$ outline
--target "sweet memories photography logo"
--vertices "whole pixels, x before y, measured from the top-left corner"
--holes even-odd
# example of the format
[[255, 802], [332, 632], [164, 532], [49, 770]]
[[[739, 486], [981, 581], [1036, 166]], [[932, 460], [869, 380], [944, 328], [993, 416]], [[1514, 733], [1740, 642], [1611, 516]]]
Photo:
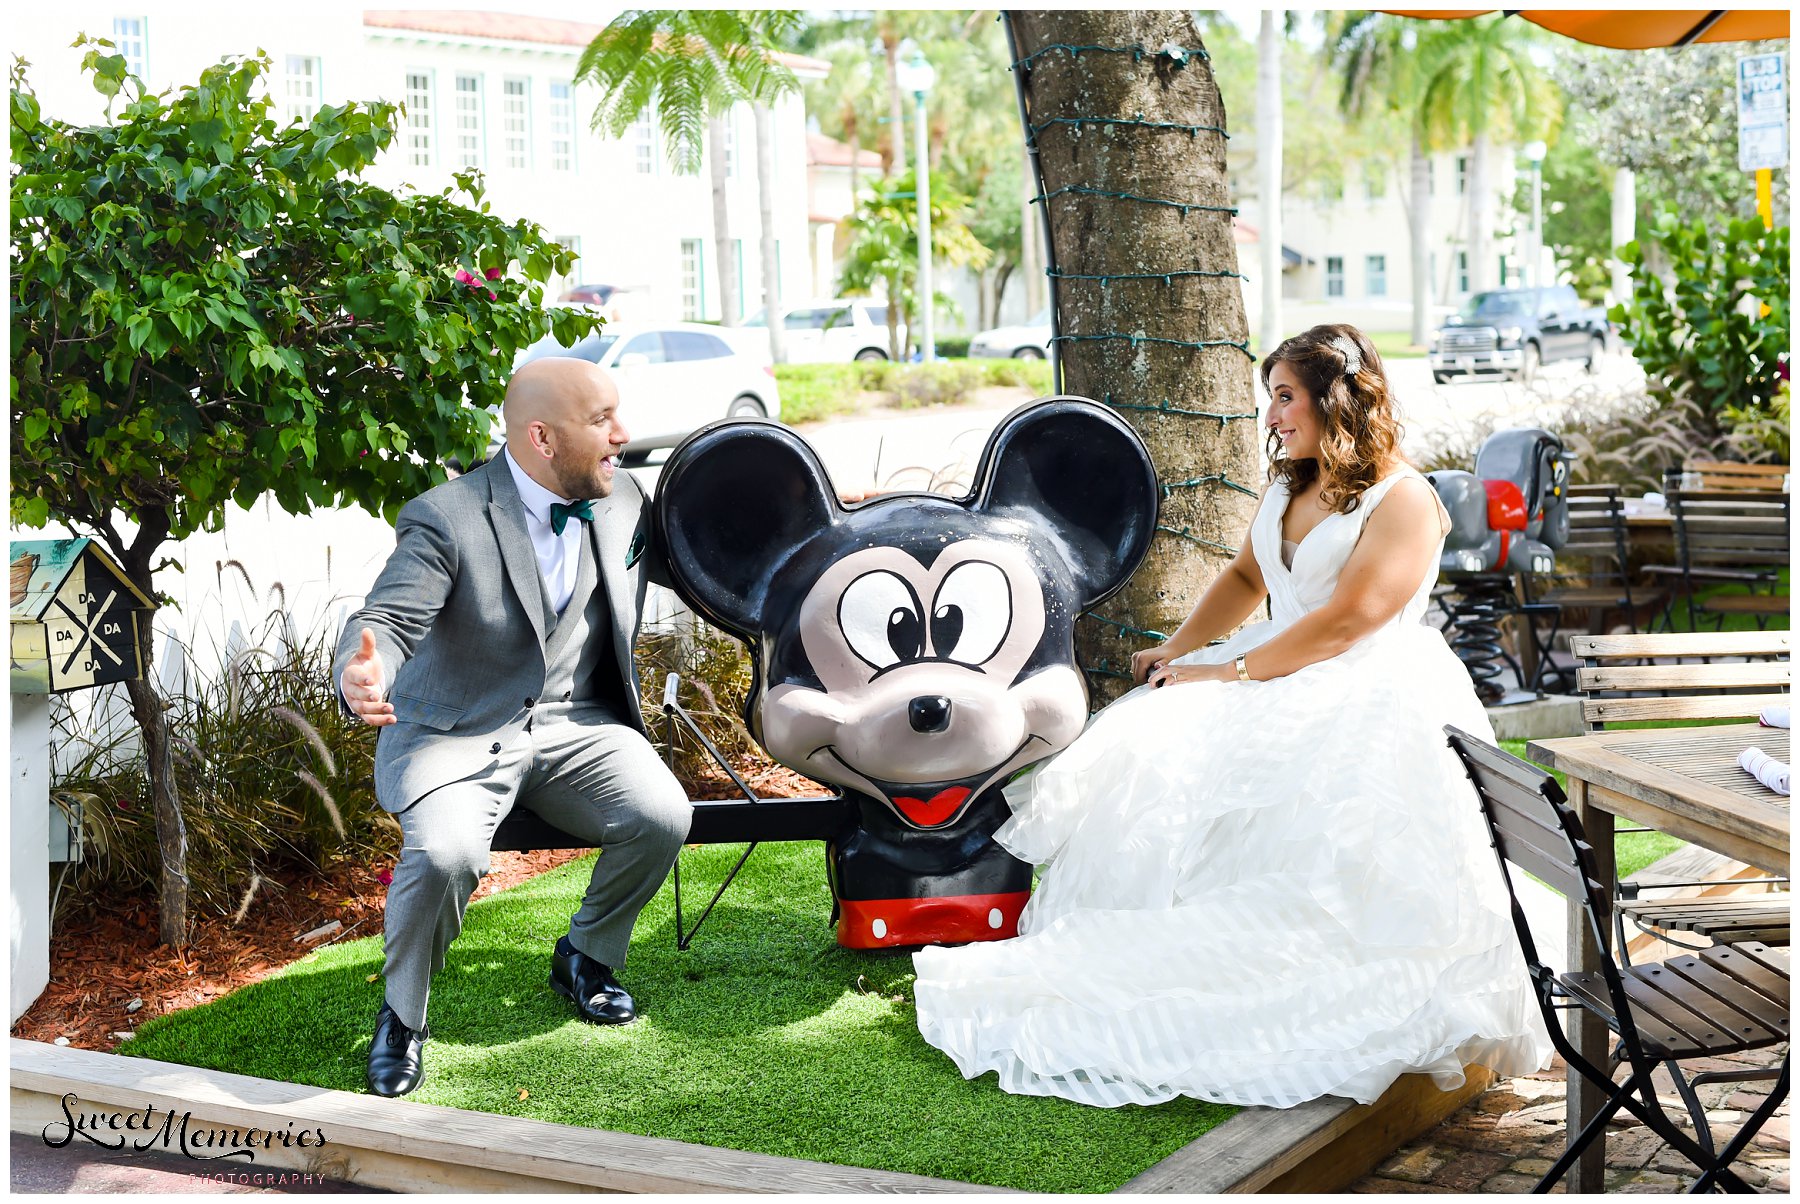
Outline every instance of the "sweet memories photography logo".
[[193, 1124], [191, 1110], [178, 1113], [148, 1105], [136, 1111], [85, 1107], [73, 1092], [61, 1098], [63, 1120], [46, 1124], [41, 1137], [50, 1148], [65, 1148], [78, 1138], [111, 1151], [131, 1150], [140, 1153], [153, 1149], [177, 1151], [195, 1160], [238, 1159], [255, 1163], [258, 1150], [321, 1148], [327, 1144], [323, 1129], [297, 1128], [292, 1121], [283, 1129], [263, 1128], [206, 1127]]

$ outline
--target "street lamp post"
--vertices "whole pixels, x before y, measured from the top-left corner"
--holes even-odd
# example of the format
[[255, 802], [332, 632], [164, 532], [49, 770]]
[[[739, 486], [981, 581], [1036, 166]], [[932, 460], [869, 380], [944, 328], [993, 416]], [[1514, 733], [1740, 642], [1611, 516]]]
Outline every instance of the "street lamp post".
[[902, 66], [898, 76], [901, 87], [912, 92], [915, 99], [915, 149], [916, 195], [920, 261], [918, 278], [919, 304], [921, 315], [920, 356], [924, 363], [935, 359], [928, 138], [926, 95], [935, 81], [935, 70], [920, 51], [916, 53]]
[[1546, 142], [1535, 140], [1524, 145], [1520, 151], [1532, 167], [1532, 257], [1528, 265], [1529, 278], [1524, 283], [1529, 287], [1542, 287], [1540, 278], [1544, 249], [1542, 225], [1542, 164], [1547, 152]]

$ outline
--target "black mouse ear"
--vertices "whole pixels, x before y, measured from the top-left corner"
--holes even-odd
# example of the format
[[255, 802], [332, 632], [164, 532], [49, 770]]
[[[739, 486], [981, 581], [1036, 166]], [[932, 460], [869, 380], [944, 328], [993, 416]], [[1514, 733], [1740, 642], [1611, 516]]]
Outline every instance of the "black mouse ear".
[[765, 613], [769, 583], [777, 567], [805, 540], [834, 521], [839, 508], [828, 475], [812, 449], [785, 426], [762, 420], [726, 420], [703, 427], [681, 442], [663, 468], [655, 495], [654, 522], [671, 578], [680, 596], [708, 621], [745, 639], [760, 638], [759, 621]]
[[1138, 434], [1111, 409], [1084, 397], [1056, 396], [1026, 404], [1005, 418], [991, 435], [975, 475], [974, 504], [985, 511], [1009, 510], [1039, 517], [1059, 539], [1084, 591], [1083, 610], [1099, 603], [1123, 585], [1147, 553], [1154, 533], [1160, 493], [1154, 466]]

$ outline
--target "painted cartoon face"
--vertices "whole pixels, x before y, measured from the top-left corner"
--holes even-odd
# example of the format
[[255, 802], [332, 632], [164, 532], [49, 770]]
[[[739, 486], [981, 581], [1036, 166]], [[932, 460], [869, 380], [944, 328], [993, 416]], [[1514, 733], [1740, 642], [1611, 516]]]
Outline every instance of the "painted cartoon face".
[[1000, 540], [970, 539], [945, 546], [928, 567], [909, 552], [893, 547], [868, 547], [841, 558], [822, 574], [801, 604], [797, 625], [804, 651], [820, 685], [786, 682], [769, 689], [760, 707], [762, 738], [772, 756], [809, 774], [883, 798], [911, 825], [928, 829], [954, 821], [966, 802], [1013, 771], [1064, 746], [1078, 733], [1086, 714], [1086, 689], [1071, 665], [1051, 665], [1021, 677], [1045, 635], [1047, 612], [1039, 568], [1020, 545]]
[[948, 841], [973, 801], [1023, 767], [1067, 746], [1085, 722], [1087, 695], [1072, 649], [1076, 616], [1116, 592], [1143, 557], [1154, 532], [1159, 494], [1154, 468], [1136, 434], [1116, 413], [1088, 399], [1055, 396], [1018, 408], [991, 433], [966, 497], [891, 493], [845, 508], [814, 451], [792, 431], [768, 422], [727, 421], [704, 428], [684, 441], [665, 466], [654, 505], [658, 539], [678, 592], [709, 623], [740, 636], [755, 650], [758, 676], [745, 716], [771, 756], [803, 773], [883, 803], [911, 830], [942, 829]]

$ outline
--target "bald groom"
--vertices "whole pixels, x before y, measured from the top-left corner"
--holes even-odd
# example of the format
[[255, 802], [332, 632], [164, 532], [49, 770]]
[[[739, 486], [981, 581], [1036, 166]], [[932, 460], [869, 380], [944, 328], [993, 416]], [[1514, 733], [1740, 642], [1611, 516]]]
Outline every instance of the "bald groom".
[[369, 1055], [368, 1082], [376, 1095], [405, 1095], [421, 1081], [429, 985], [461, 927], [465, 907], [488, 863], [494, 829], [516, 804], [602, 849], [584, 898], [551, 957], [550, 985], [593, 1023], [627, 1023], [636, 1016], [634, 1000], [618, 981], [636, 916], [665, 878], [690, 827], [691, 804], [645, 737], [632, 654], [648, 576], [666, 582], [650, 535], [646, 494], [618, 462], [629, 436], [618, 415], [618, 389], [601, 368], [580, 359], [546, 357], [516, 371], [503, 404], [507, 447], [486, 464], [417, 498], [400, 511], [394, 550], [337, 648], [334, 670], [344, 705], [380, 731], [375, 758], [376, 797], [403, 828], [403, 850], [388, 893], [385, 922], [385, 994]]

